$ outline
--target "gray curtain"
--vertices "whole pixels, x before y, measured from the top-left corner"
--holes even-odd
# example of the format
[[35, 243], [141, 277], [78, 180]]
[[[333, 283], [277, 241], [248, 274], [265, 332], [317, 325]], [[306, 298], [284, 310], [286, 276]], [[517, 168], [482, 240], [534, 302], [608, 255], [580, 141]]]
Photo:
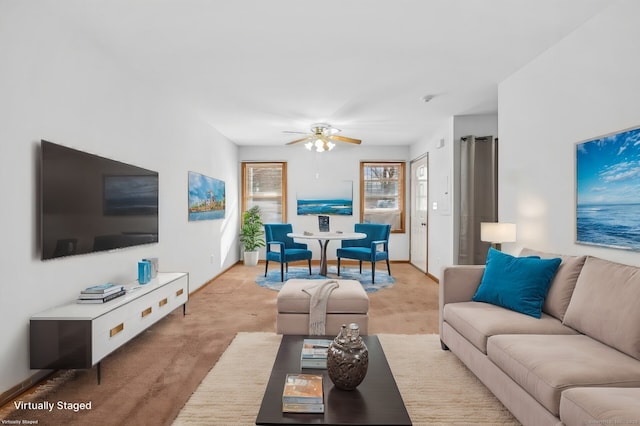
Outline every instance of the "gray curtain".
[[498, 217], [497, 204], [497, 168], [498, 152], [497, 141], [491, 136], [480, 137], [468, 136], [460, 139], [460, 207], [458, 265], [485, 264], [486, 256], [490, 244], [480, 240], [480, 222], [496, 222]]

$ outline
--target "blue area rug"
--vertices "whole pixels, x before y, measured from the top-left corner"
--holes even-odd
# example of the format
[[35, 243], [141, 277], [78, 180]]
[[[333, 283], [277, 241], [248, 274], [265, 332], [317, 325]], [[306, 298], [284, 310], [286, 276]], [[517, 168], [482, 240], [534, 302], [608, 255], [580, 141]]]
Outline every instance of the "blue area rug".
[[[319, 268], [312, 268], [312, 275], [310, 276], [307, 267], [290, 267], [288, 272], [285, 271], [284, 280], [295, 279], [350, 279], [359, 281], [368, 293], [372, 293], [384, 288], [390, 287], [395, 283], [395, 279], [384, 271], [376, 269], [376, 282], [372, 285], [371, 270], [363, 266], [363, 272], [361, 275], [358, 268], [342, 268], [340, 277], [337, 276], [337, 270], [336, 266], [329, 266], [328, 271], [329, 277], [320, 275]], [[261, 286], [273, 290], [279, 291], [284, 283], [280, 281], [280, 271], [279, 264], [275, 263], [273, 268], [270, 267], [266, 277], [262, 273], [256, 277], [256, 283]]]

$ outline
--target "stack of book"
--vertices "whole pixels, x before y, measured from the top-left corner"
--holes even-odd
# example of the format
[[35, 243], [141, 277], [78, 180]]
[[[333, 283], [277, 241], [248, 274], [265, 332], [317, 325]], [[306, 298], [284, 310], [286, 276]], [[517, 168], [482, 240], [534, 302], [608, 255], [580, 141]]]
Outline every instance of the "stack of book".
[[283, 412], [300, 413], [324, 413], [323, 384], [323, 379], [322, 375], [291, 373], [286, 376], [282, 399], [283, 401]]
[[126, 294], [125, 286], [109, 283], [89, 287], [81, 291], [76, 303], [104, 303]]
[[327, 354], [329, 345], [333, 341], [326, 339], [304, 339], [301, 354], [301, 369], [327, 369]]

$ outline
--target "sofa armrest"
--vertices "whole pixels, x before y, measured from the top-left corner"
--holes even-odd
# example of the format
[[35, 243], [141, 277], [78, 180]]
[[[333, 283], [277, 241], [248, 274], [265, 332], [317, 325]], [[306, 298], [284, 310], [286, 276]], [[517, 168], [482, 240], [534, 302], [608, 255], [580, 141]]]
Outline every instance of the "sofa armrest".
[[439, 285], [440, 301], [441, 306], [447, 303], [461, 302], [464, 301], [470, 301], [477, 289], [484, 273], [485, 265], [456, 265], [444, 267], [442, 273], [442, 278]]
[[477, 290], [483, 276], [485, 265], [456, 265], [443, 268], [441, 278], [439, 285], [439, 323], [440, 335], [442, 335], [443, 309], [445, 304], [450, 303], [470, 301]]

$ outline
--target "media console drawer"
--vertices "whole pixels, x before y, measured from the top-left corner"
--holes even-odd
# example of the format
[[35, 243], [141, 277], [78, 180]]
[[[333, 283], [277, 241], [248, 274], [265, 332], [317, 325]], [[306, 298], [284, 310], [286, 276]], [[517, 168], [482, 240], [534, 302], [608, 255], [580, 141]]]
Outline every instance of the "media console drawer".
[[100, 360], [164, 317], [182, 304], [184, 315], [189, 293], [189, 281], [187, 273], [158, 273], [157, 277], [147, 284], [143, 285], [135, 284], [127, 286], [127, 294], [104, 304], [82, 304], [72, 303], [42, 312], [31, 317], [30, 322], [30, 369], [83, 369], [98, 365], [98, 380], [100, 380]]

